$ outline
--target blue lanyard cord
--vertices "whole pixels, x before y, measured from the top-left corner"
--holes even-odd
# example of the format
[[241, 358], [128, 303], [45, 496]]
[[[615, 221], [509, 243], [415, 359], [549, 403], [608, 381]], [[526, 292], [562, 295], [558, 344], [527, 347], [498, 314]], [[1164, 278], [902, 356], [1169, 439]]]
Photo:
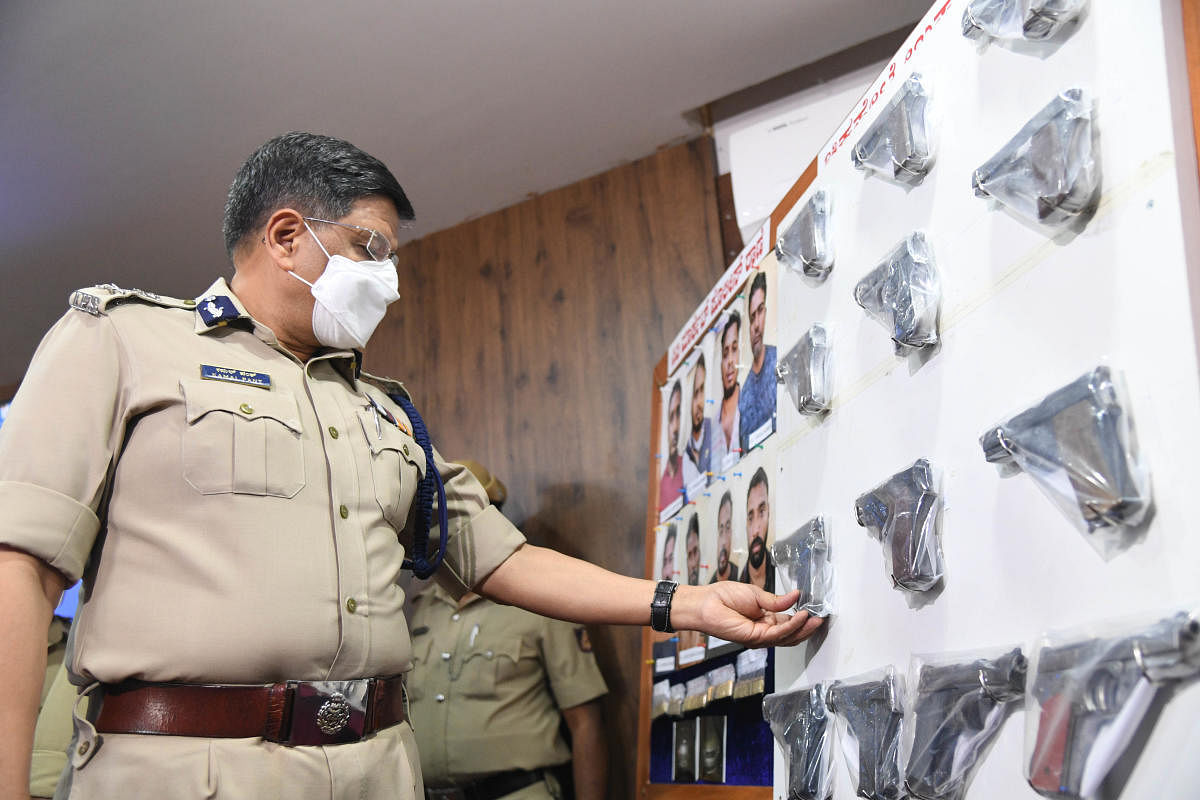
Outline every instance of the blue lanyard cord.
[[[404, 560], [402, 568], [411, 569], [417, 578], [426, 579], [432, 576], [444, 559], [448, 541], [448, 524], [444, 483], [436, 466], [431, 441], [425, 424], [411, 401], [403, 394], [389, 394], [390, 398], [400, 406], [411, 422], [415, 440], [421, 446], [426, 458], [425, 476], [419, 482], [414, 501], [417, 507], [417, 515], [414, 533], [413, 558]], [[432, 521], [433, 495], [436, 487], [440, 530], [439, 546], [431, 559], [428, 554], [429, 536]]]

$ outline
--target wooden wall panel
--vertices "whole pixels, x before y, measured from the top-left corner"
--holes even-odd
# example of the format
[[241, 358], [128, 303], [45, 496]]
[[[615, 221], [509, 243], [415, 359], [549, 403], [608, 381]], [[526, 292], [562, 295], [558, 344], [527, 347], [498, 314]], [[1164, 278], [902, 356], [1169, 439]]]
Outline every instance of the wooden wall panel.
[[[705, 138], [660, 151], [649, 157], [406, 245], [401, 252], [401, 297], [371, 342], [366, 369], [406, 381], [441, 451], [449, 457], [472, 457], [505, 481], [510, 495], [504, 510], [535, 541], [626, 574], [643, 575], [650, 410], [646, 401], [654, 368], [672, 338], [723, 271], [712, 140]], [[641, 636], [636, 628], [595, 630], [596, 651], [611, 691], [607, 702], [613, 798], [633, 798]]]

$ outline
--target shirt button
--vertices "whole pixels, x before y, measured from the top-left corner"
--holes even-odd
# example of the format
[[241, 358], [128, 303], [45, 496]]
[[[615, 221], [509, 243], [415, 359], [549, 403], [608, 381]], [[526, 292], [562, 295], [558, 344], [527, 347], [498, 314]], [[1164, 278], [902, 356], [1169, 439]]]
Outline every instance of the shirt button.
[[347, 506], [343, 504], [339, 508], [339, 512], [340, 516], [344, 519], [348, 518], [349, 512]]
[[403, 453], [406, 457], [410, 455], [410, 453], [408, 445], [406, 443], [402, 445], [402, 451]]
[[456, 613], [451, 616], [452, 621], [457, 621], [461, 618], [459, 613]]
[[195, 306], [197, 302], [193, 299], [184, 299], [183, 302], [185, 306]]
[[451, 653], [447, 652], [442, 652], [441, 657], [443, 661], [449, 661], [451, 658]]
[[352, 614], [356, 612], [357, 606], [356, 600], [352, 597], [347, 598], [345, 605], [348, 612]]
[[80, 756], [85, 755], [89, 751], [90, 747], [90, 741], [84, 741], [79, 744], [77, 751]]
[[340, 436], [338, 431], [335, 427], [331, 426], [328, 429], [329, 434], [332, 439], [336, 439]]
[[446, 698], [444, 694], [439, 693], [435, 697], [436, 702], [440, 703], [444, 702]]
[[486, 658], [490, 660], [494, 657], [494, 653], [492, 650], [488, 650], [485, 654]]
[[239, 405], [239, 410], [243, 413], [247, 415], [253, 414], [254, 409], [249, 403], [243, 403]]

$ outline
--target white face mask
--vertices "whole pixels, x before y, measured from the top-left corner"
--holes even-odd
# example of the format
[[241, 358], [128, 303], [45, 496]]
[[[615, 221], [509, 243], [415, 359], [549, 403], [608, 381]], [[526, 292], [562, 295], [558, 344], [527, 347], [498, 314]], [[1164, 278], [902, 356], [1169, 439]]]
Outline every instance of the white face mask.
[[315, 301], [312, 320], [313, 331], [317, 341], [326, 346], [340, 349], [363, 348], [385, 314], [387, 305], [399, 298], [397, 273], [392, 261], [354, 261], [342, 255], [330, 255], [306, 221], [306, 226], [328, 258], [324, 273], [312, 284], [294, 272], [289, 273], [310, 287]]

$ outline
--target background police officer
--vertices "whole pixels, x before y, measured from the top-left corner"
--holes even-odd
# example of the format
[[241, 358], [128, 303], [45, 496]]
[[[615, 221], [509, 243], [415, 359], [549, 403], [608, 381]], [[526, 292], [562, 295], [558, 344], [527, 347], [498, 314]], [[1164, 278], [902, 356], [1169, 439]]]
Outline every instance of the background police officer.
[[[607, 692], [585, 627], [539, 616], [518, 608], [499, 605], [472, 593], [456, 600], [434, 582], [415, 595], [411, 619], [415, 667], [410, 675], [411, 712], [429, 800], [466, 795], [479, 800], [556, 800], [564, 795], [558, 779], [573, 776], [574, 800], [604, 800], [607, 782], [607, 750], [600, 698]], [[486, 489], [491, 502], [500, 509], [507, 494], [503, 484], [475, 461], [462, 461]], [[561, 732], [564, 720], [570, 735], [569, 747]], [[570, 774], [552, 768], [569, 766]]]

